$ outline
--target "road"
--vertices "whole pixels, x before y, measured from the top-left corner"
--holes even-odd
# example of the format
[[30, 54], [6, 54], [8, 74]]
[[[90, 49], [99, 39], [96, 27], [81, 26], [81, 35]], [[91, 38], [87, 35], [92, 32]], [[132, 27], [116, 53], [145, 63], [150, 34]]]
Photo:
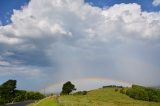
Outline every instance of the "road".
[[4, 105], [7, 106], [25, 106], [29, 104], [35, 102], [32, 100], [28, 100], [30, 101], [19, 102], [19, 103]]

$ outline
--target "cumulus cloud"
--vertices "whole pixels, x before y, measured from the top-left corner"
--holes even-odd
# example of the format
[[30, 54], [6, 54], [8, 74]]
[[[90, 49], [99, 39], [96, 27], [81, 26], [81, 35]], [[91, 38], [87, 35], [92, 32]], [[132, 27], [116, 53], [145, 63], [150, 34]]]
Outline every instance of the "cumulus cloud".
[[151, 3], [155, 6], [159, 6], [160, 4], [160, 0], [153, 0], [153, 3]]
[[[160, 23], [159, 25], [160, 21], [159, 18], [160, 14], [159, 13], [149, 12], [151, 13], [143, 12], [142, 13], [141, 9], [140, 5], [134, 4], [118, 4], [120, 5], [115, 5], [112, 7], [106, 10], [106, 12], [104, 9], [103, 13], [106, 17], [107, 18], [105, 22], [110, 25], [113, 26], [111, 33], [114, 32], [119, 32], [117, 36], [133, 37], [138, 38], [136, 37], [145, 39], [149, 38], [153, 39], [159, 37], [159, 33], [160, 33], [159, 29]], [[118, 29], [117, 27], [119, 27], [119, 31]], [[116, 35], [115, 33], [114, 35]]]
[[[159, 61], [157, 57], [160, 53], [159, 49], [160, 27], [160, 12], [142, 12], [140, 4], [117, 4], [111, 7], [104, 9], [93, 7], [82, 0], [31, 0], [29, 4], [20, 10], [14, 10], [14, 13], [11, 18], [12, 22], [11, 24], [4, 26], [0, 26], [0, 48], [3, 53], [9, 51], [13, 53], [12, 55], [8, 55], [6, 56], [2, 55], [1, 65], [10, 65], [5, 63], [10, 63], [12, 67], [22, 65], [23, 69], [20, 68], [21, 72], [14, 70], [15, 73], [21, 73], [25, 72], [30, 73], [34, 72], [39, 74], [25, 74], [28, 76], [34, 77], [34, 75], [43, 76], [49, 76], [42, 79], [54, 84], [57, 81], [73, 79], [92, 76], [107, 77], [111, 77], [117, 79], [127, 80], [133, 82], [148, 85], [157, 85], [159, 78]], [[140, 67], [149, 67], [148, 70]], [[137, 67], [135, 71], [131, 69]], [[152, 84], [147, 82], [152, 80]], [[141, 78], [137, 78], [136, 76], [141, 76]], [[153, 76], [148, 76], [152, 73]], [[130, 60], [131, 57], [135, 59]], [[152, 64], [148, 66], [145, 64]], [[6, 78], [7, 74], [5, 74]]]

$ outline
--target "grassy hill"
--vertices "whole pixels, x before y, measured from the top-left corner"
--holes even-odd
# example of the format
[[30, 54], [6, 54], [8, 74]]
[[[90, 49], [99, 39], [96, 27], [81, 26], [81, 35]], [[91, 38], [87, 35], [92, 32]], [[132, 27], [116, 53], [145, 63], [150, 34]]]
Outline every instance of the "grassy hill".
[[[153, 102], [149, 102], [145, 101], [135, 100], [131, 98], [124, 94], [118, 93], [120, 92], [115, 92], [115, 88], [102, 88], [100, 89], [89, 91], [87, 95], [72, 95], [64, 96], [60, 96], [57, 102], [59, 102], [59, 104], [57, 104], [55, 100], [48, 98], [43, 100], [38, 103], [38, 105], [32, 105], [35, 106], [160, 106], [160, 103]], [[48, 103], [47, 105], [43, 103]], [[54, 103], [49, 103], [52, 102]]]

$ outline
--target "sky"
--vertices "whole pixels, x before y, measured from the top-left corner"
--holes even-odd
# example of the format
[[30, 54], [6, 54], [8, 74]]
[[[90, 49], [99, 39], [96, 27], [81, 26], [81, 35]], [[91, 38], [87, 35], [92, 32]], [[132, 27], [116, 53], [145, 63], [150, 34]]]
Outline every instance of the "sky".
[[61, 83], [70, 80], [80, 84], [85, 87], [82, 83], [87, 79], [86, 82], [94, 84], [96, 78], [96, 83], [103, 82], [102, 85], [106, 83], [106, 79], [112, 79], [112, 81], [117, 81], [127, 83], [138, 84], [146, 86], [159, 86], [160, 74], [160, 0], [53, 0], [17, 0], [15, 1], [11, 0], [1, 0], [0, 3], [0, 84], [9, 79], [16, 79], [18, 82], [18, 89], [39, 90], [44, 88], [55, 89], [51, 87], [59, 84], [56, 83]]

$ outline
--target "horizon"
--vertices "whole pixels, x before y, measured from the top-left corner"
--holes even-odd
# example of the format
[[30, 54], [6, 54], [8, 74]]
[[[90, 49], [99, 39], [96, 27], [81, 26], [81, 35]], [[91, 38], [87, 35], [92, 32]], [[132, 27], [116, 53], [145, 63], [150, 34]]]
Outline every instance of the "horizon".
[[99, 86], [101, 86], [96, 84], [102, 82], [101, 85], [106, 84], [108, 82], [104, 79], [112, 79], [114, 84], [117, 81], [121, 81], [148, 86], [160, 86], [159, 80], [160, 80], [160, 23], [160, 0], [81, 0], [16, 0], [18, 1], [1, 0], [0, 3], [0, 75], [0, 84], [9, 79], [13, 79], [17, 80], [18, 89], [35, 90], [40, 90], [51, 87], [59, 82], [72, 81], [76, 83], [81, 83], [82, 88], [88, 88], [85, 83], [86, 82], [91, 83], [92, 88]]

